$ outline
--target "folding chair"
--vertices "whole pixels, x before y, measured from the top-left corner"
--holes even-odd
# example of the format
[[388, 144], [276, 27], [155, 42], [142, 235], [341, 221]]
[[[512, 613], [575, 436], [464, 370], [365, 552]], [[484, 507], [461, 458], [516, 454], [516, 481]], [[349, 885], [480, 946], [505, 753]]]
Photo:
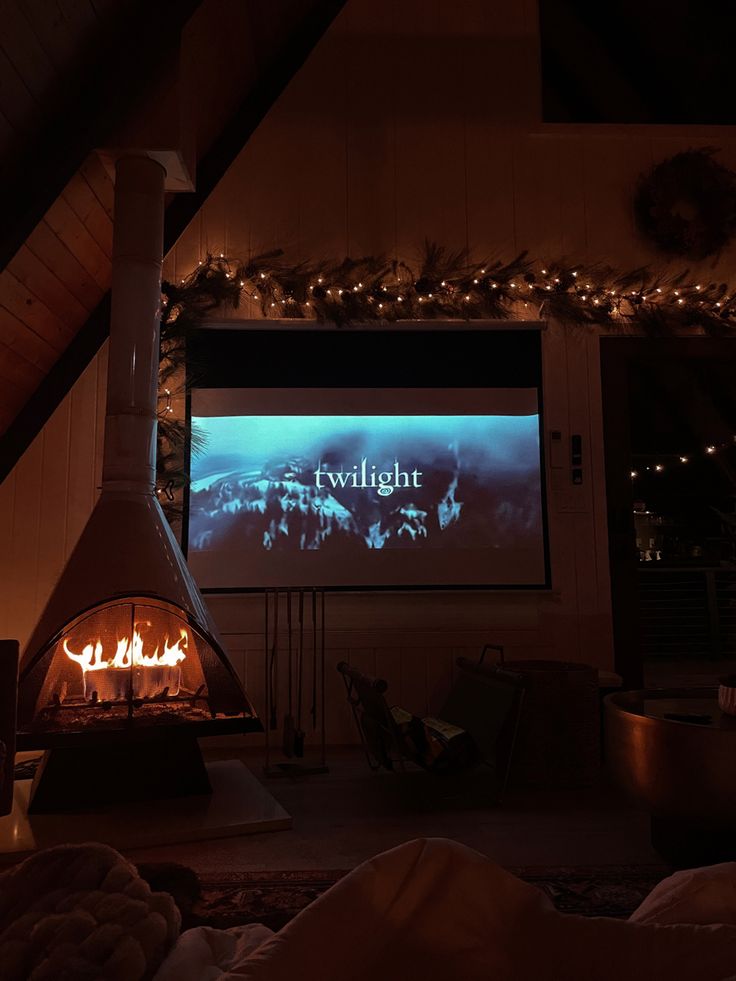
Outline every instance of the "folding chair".
[[[463, 656], [456, 659], [457, 672], [453, 687], [439, 714], [442, 719], [466, 730], [473, 738], [479, 757], [495, 774], [497, 799], [502, 797], [507, 787], [524, 696], [524, 680], [522, 675], [506, 669], [503, 663], [503, 648], [486, 644], [477, 663]], [[500, 664], [489, 664], [484, 661], [487, 650], [497, 650], [500, 654]]]

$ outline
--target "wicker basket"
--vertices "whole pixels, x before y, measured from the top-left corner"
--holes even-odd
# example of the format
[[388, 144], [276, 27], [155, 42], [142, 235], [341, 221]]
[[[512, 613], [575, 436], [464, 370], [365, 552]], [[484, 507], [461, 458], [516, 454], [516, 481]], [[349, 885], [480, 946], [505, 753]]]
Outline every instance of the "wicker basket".
[[598, 677], [597, 669], [585, 664], [539, 660], [505, 661], [504, 668], [524, 676], [525, 693], [511, 768], [511, 784], [515, 786], [545, 788], [576, 788], [590, 786], [596, 780], [600, 764], [600, 743]]

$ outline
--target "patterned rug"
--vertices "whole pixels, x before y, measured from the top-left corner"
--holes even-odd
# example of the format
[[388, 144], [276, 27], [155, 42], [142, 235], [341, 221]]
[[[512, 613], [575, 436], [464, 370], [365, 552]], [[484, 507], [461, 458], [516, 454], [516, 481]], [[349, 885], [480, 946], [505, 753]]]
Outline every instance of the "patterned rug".
[[[324, 871], [293, 871], [240, 873], [228, 878], [199, 875], [200, 896], [185, 914], [185, 926], [205, 925], [222, 928], [259, 921], [274, 930], [278, 929], [343, 876], [345, 871], [328, 870]], [[658, 882], [670, 873], [663, 867], [604, 866], [580, 868], [513, 868], [509, 871], [544, 891], [560, 911], [593, 916], [628, 917]]]

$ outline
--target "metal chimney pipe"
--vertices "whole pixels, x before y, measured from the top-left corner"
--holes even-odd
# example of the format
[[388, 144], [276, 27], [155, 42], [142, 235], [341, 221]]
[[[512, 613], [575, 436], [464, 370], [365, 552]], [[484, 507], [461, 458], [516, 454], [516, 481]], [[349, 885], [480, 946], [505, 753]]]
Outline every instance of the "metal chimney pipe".
[[102, 493], [116, 491], [152, 495], [155, 490], [159, 339], [164, 211], [164, 169], [159, 163], [145, 156], [123, 156], [116, 164], [112, 269], [112, 289], [107, 399], [102, 484]]

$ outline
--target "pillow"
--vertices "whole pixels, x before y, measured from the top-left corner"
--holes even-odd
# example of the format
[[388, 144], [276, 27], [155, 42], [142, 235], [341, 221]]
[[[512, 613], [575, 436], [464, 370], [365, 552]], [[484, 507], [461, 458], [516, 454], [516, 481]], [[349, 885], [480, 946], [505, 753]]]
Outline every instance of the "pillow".
[[668, 877], [658, 884], [630, 917], [630, 921], [648, 924], [736, 924], [736, 862], [730, 862], [711, 866], [680, 871]]

